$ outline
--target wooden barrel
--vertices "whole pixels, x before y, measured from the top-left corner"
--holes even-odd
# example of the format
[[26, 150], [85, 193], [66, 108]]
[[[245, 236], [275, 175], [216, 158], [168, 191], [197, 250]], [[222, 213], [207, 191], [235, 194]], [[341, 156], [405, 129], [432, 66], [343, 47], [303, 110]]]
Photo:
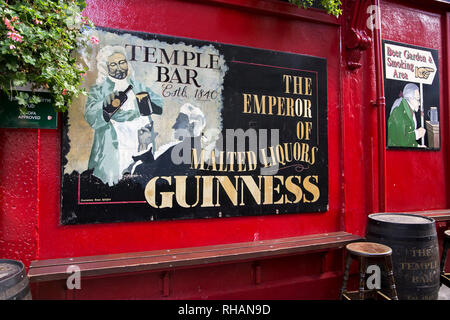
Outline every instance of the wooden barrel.
[[392, 257], [395, 280], [399, 299], [404, 300], [437, 300], [439, 289], [439, 282], [440, 268], [438, 239], [434, 219], [417, 215], [401, 213], [378, 213], [369, 215], [366, 236], [368, 241], [384, 244], [392, 248]]
[[0, 300], [31, 300], [31, 294], [29, 284], [29, 282], [23, 263], [19, 261], [13, 260], [4, 259], [0, 259]]

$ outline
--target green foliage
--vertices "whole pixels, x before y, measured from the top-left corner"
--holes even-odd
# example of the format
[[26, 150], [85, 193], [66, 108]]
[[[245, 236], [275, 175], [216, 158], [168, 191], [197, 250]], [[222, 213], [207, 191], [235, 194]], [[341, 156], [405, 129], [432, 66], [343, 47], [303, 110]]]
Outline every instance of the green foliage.
[[[49, 91], [54, 101], [54, 107], [56, 111], [66, 111], [72, 100], [80, 94], [87, 94], [81, 85], [87, 69], [76, 63], [75, 52], [91, 43], [95, 44], [99, 41], [83, 31], [94, 27], [91, 21], [80, 14], [86, 6], [85, 0], [0, 0], [0, 89], [13, 96], [20, 105], [35, 104], [39, 102], [39, 97], [32, 93], [18, 93], [14, 88], [31, 84], [33, 90], [43, 88]], [[340, 0], [319, 0], [322, 7], [330, 14], [338, 16], [342, 13]], [[315, 0], [288, 0], [294, 4], [305, 8], [312, 6]]]
[[75, 51], [91, 43], [96, 43], [97, 39], [91, 38], [83, 31], [94, 27], [91, 21], [81, 15], [81, 11], [87, 6], [84, 0], [65, 1], [61, 0], [0, 0], [0, 89], [15, 97], [19, 104], [25, 106], [30, 103], [39, 103], [39, 97], [32, 93], [19, 93], [13, 88], [30, 84], [33, 90], [43, 88], [49, 91], [54, 101], [54, 107], [56, 111], [66, 111], [73, 98], [86, 92], [81, 86], [86, 69], [76, 63]]
[[[320, 6], [326, 10], [328, 14], [331, 14], [337, 17], [339, 17], [342, 13], [341, 4], [342, 4], [340, 0], [320, 0], [319, 2]], [[298, 6], [299, 7], [307, 8], [312, 6], [314, 2], [314, 0], [288, 0], [289, 2]]]

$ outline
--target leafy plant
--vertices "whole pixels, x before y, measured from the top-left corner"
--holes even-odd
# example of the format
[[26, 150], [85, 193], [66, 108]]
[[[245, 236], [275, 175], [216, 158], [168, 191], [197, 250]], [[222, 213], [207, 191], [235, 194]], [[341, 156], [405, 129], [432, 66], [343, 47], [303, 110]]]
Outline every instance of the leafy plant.
[[[339, 17], [342, 13], [341, 4], [342, 4], [340, 0], [320, 0], [319, 2], [320, 6], [326, 10], [328, 14], [331, 14], [337, 17]], [[287, 0], [291, 3], [304, 8], [310, 7], [314, 4], [315, 0]]]
[[[72, 99], [85, 91], [80, 85], [87, 70], [76, 62], [75, 51], [91, 43], [98, 43], [97, 39], [89, 36], [83, 31], [94, 27], [91, 21], [80, 14], [86, 6], [85, 0], [64, 1], [60, 0], [0, 0], [0, 88], [10, 96], [15, 98], [21, 107], [31, 103], [35, 104], [40, 102], [39, 96], [35, 94], [35, 90], [42, 88], [49, 91], [56, 111], [65, 111], [71, 103]], [[33, 85], [30, 93], [17, 91], [16, 87], [21, 87], [29, 84]]]

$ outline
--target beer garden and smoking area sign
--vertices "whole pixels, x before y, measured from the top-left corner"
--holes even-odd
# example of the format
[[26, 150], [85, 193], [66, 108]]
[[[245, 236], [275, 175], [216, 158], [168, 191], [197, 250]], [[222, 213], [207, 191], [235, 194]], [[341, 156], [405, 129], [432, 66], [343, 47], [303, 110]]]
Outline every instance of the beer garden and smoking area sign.
[[420, 150], [440, 150], [439, 93], [439, 77], [437, 64], [439, 51], [390, 41], [383, 41], [384, 45], [385, 77], [384, 81], [386, 101], [386, 134], [387, 140], [386, 144], [388, 149], [406, 148]]
[[80, 52], [79, 58], [89, 69], [86, 78], [87, 96], [76, 99], [63, 120], [62, 159], [61, 224], [67, 224], [204, 218], [328, 211], [327, 88], [326, 59], [316, 57], [144, 33], [99, 28], [93, 31], [99, 40], [99, 46]]

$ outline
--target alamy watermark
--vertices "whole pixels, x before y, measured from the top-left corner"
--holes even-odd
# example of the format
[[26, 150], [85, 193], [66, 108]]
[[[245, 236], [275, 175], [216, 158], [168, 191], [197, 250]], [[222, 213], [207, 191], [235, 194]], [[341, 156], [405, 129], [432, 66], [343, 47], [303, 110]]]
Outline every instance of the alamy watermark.
[[372, 274], [367, 278], [366, 283], [366, 285], [368, 289], [372, 290], [376, 289], [377, 290], [381, 289], [381, 271], [379, 266], [377, 265], [369, 265], [366, 271], [366, 274]]
[[[287, 164], [286, 154], [291, 152], [285, 150], [280, 146], [279, 129], [260, 129], [258, 130], [251, 128], [245, 131], [242, 129], [225, 129], [225, 138], [220, 131], [215, 129], [210, 129], [205, 131], [202, 136], [192, 139], [184, 139], [172, 149], [171, 156], [172, 162], [177, 165], [184, 164], [203, 167], [205, 165], [217, 164], [218, 166], [229, 165], [241, 168], [247, 165], [247, 170], [256, 169], [258, 162], [261, 164], [261, 175], [271, 175], [277, 172], [280, 164], [283, 165]], [[187, 131], [185, 137], [190, 137]], [[299, 154], [299, 149], [295, 151]], [[301, 155], [295, 158], [299, 159]]]
[[206, 130], [202, 136], [192, 137], [193, 139], [183, 139], [172, 148], [171, 159], [175, 165], [185, 164], [189, 165], [194, 169], [206, 170], [206, 167], [220, 167], [219, 171], [252, 171], [260, 168], [260, 175], [274, 175], [283, 167], [289, 167], [294, 166], [296, 171], [300, 172], [308, 168], [316, 162], [319, 148], [308, 143], [311, 136], [312, 125], [301, 123], [297, 126], [296, 133], [297, 141], [292, 142], [280, 143], [280, 134], [279, 129], [255, 129], [251, 128], [246, 130], [240, 129], [226, 129], [224, 137], [220, 131], [214, 129]]
[[372, 31], [375, 29], [377, 29], [381, 28], [380, 11], [380, 10], [379, 6], [375, 5], [369, 5], [367, 9], [366, 13], [370, 14], [366, 22], [366, 24], [367, 28]]
[[66, 283], [67, 289], [71, 290], [76, 289], [81, 289], [81, 271], [79, 266], [75, 265], [71, 265], [67, 267], [66, 272], [69, 275], [66, 281]]
[[[66, 285], [67, 289], [72, 290], [76, 289], [79, 290], [81, 289], [81, 270], [79, 266], [75, 265], [71, 265], [67, 267], [66, 272], [69, 275], [66, 281]], [[369, 265], [366, 270], [366, 274], [370, 274], [366, 281], [366, 285], [368, 289], [373, 290], [373, 289], [377, 290], [381, 289], [381, 268], [377, 265]]]

